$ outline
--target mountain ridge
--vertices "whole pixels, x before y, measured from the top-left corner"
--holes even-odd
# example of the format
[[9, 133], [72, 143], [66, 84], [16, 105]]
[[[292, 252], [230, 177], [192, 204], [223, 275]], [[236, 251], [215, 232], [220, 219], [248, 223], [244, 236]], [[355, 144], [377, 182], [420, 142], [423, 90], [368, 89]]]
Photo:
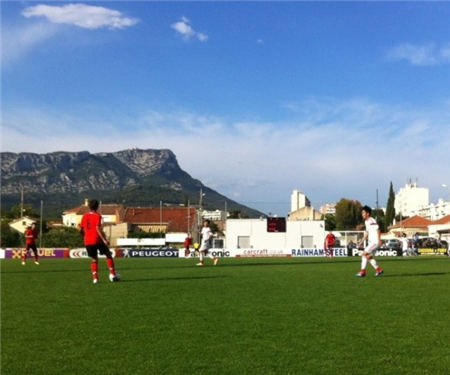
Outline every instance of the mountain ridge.
[[41, 154], [25, 152], [21, 153], [1, 152], [1, 184], [2, 206], [8, 207], [19, 204], [22, 188], [25, 193], [25, 202], [37, 207], [41, 200], [45, 200], [47, 208], [51, 207], [50, 211], [68, 209], [67, 204], [78, 205], [87, 197], [96, 197], [107, 203], [118, 202], [130, 205], [137, 203], [149, 205], [156, 205], [163, 201], [167, 204], [184, 204], [188, 201], [192, 204], [198, 203], [200, 189], [205, 193], [202, 206], [207, 209], [215, 209], [224, 208], [225, 202], [230, 211], [237, 210], [250, 217], [256, 217], [264, 215], [258, 211], [240, 204], [209, 188], [183, 170], [179, 165], [175, 154], [170, 149], [142, 149], [135, 148], [112, 152], [91, 153], [87, 151], [68, 152], [62, 151]]

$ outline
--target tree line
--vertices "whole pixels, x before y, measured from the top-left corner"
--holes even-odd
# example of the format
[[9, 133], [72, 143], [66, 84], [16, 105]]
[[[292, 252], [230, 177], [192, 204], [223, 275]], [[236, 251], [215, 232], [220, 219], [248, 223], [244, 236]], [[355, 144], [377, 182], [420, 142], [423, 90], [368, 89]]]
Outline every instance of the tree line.
[[[325, 230], [364, 230], [364, 224], [361, 215], [362, 204], [356, 200], [342, 198], [336, 205], [336, 212], [334, 215], [328, 213], [321, 218], [325, 221]], [[38, 242], [43, 247], [66, 247], [70, 248], [83, 247], [83, 240], [79, 232], [76, 228], [67, 227], [53, 228], [48, 228], [46, 220], [42, 221], [42, 237]], [[2, 209], [1, 216], [1, 230], [0, 247], [24, 247], [24, 236], [11, 228], [8, 224], [14, 220], [21, 217], [21, 206], [19, 205], [13, 207], [8, 211]], [[378, 222], [382, 232], [386, 232], [388, 228], [393, 222], [396, 217], [394, 205], [395, 197], [392, 183], [391, 181], [386, 209], [386, 213], [381, 209], [374, 209], [371, 214]], [[32, 205], [23, 205], [23, 215], [35, 219], [38, 224], [40, 220], [39, 214], [35, 211]], [[247, 217], [237, 210], [230, 212], [230, 218], [242, 218]], [[150, 236], [157, 237], [163, 234], [141, 234], [135, 233], [135, 237], [143, 237]]]
[[[37, 244], [44, 248], [49, 247], [77, 248], [84, 246], [82, 237], [77, 229], [69, 227], [51, 228], [47, 227], [47, 220], [42, 220], [42, 238], [37, 238]], [[25, 247], [25, 242], [24, 235], [11, 228], [9, 225], [12, 221], [21, 217], [21, 206], [19, 205], [13, 207], [8, 211], [2, 209], [1, 218], [1, 227], [0, 246], [5, 248], [8, 247]], [[32, 205], [25, 204], [23, 207], [23, 216], [26, 216], [35, 220], [37, 224], [37, 228], [39, 231], [40, 218], [39, 214], [34, 209]]]
[[[323, 218], [325, 221], [325, 229], [329, 231], [332, 230], [364, 230], [364, 224], [361, 213], [362, 204], [356, 200], [342, 198], [336, 205], [336, 211], [335, 215], [329, 214], [324, 215]], [[395, 208], [394, 209], [395, 196], [392, 183], [391, 181], [389, 190], [388, 199], [385, 212], [381, 209], [372, 209], [372, 215], [377, 221], [380, 227], [381, 232], [386, 232], [389, 226], [393, 224], [394, 219], [396, 219]]]

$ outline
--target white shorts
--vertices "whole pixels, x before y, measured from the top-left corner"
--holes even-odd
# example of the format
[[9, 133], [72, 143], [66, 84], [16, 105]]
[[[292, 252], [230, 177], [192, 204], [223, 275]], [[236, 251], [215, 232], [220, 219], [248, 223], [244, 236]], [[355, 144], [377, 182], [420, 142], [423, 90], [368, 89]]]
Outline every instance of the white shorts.
[[378, 248], [378, 246], [377, 244], [373, 244], [369, 243], [367, 247], [363, 250], [367, 253], [371, 255], [375, 255]]
[[205, 241], [204, 243], [201, 243], [201, 245], [199, 249], [199, 251], [209, 252], [207, 251], [210, 249], [209, 245], [209, 241]]

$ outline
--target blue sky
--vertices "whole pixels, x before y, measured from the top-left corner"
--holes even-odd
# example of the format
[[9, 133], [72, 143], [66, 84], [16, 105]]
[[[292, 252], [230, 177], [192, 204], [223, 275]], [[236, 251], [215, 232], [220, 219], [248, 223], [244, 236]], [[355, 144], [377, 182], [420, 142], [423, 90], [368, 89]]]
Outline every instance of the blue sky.
[[58, 2], [18, 1], [2, 2], [2, 150], [16, 152], [89, 151], [93, 152], [114, 151], [129, 148], [168, 148], [175, 152], [182, 168], [209, 186], [232, 198], [263, 211], [283, 215], [288, 211], [291, 191], [296, 188], [307, 194], [315, 207], [346, 197], [375, 206], [375, 191], [379, 190], [380, 204], [385, 205], [390, 180], [397, 191], [410, 177], [429, 188], [432, 202], [450, 195], [441, 185], [450, 183], [450, 5], [446, 2], [281, 2]]

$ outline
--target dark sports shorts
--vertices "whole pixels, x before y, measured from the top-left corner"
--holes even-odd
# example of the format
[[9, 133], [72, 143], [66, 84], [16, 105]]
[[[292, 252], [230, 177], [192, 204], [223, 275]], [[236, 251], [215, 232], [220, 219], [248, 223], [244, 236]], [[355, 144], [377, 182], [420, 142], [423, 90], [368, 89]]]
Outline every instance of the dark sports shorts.
[[32, 250], [34, 250], [32, 251], [36, 253], [37, 251], [37, 249], [36, 244], [28, 244], [27, 243], [26, 248], [27, 251], [31, 249]]
[[96, 259], [98, 258], [98, 253], [99, 251], [101, 255], [104, 255], [108, 257], [112, 255], [108, 247], [105, 243], [101, 242], [100, 243], [93, 245], [86, 245], [86, 249], [89, 256], [90, 257]]

